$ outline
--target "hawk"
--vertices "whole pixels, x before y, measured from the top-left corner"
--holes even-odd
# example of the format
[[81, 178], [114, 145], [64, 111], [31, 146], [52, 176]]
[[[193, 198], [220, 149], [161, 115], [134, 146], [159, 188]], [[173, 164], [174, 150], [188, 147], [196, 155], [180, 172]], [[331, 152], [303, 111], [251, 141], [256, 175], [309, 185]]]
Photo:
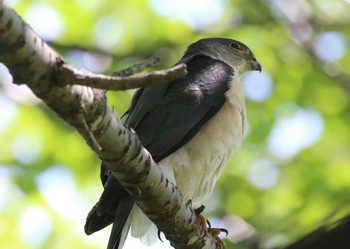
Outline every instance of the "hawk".
[[[188, 72], [185, 76], [161, 85], [141, 88], [135, 93], [128, 111], [125, 125], [135, 130], [144, 147], [148, 150], [167, 178], [179, 188], [185, 200], [192, 200], [194, 206], [199, 204], [210, 195], [227, 162], [232, 154], [242, 143], [246, 128], [246, 112], [244, 95], [240, 78], [243, 73], [252, 70], [261, 71], [261, 66], [249, 48], [239, 41], [223, 38], [206, 38], [193, 43], [187, 49], [185, 53], [178, 63], [186, 63]], [[102, 162], [100, 177], [104, 187], [101, 198], [88, 215], [84, 231], [89, 235], [113, 223], [111, 234], [107, 249], [113, 249], [122, 248], [129, 230], [132, 236], [140, 238], [146, 244], [150, 244], [157, 239], [157, 230], [155, 226], [142, 212], [131, 197]]]

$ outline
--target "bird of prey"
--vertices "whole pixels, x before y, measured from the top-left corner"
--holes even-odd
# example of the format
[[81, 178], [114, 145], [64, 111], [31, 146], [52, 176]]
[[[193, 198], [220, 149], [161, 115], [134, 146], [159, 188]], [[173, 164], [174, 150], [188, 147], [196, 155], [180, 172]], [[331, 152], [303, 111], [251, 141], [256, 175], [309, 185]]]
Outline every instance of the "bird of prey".
[[[249, 48], [239, 41], [223, 38], [206, 38], [193, 43], [187, 49], [184, 55], [178, 63], [186, 63], [188, 72], [185, 76], [161, 85], [141, 88], [135, 93], [128, 111], [125, 124], [136, 132], [143, 145], [150, 153], [168, 179], [176, 185], [183, 195], [185, 200], [192, 200], [194, 206], [199, 204], [210, 195], [218, 178], [231, 155], [242, 143], [246, 128], [246, 112], [244, 95], [240, 78], [244, 72], [252, 70], [261, 71], [261, 66]], [[104, 190], [99, 201], [89, 213], [85, 226], [85, 232], [89, 235], [113, 223], [111, 234], [107, 249], [113, 249], [122, 248], [129, 230], [132, 236], [140, 238], [145, 243], [149, 245], [157, 239], [157, 230], [155, 226], [142, 212], [131, 197], [102, 162], [100, 177], [104, 186]]]

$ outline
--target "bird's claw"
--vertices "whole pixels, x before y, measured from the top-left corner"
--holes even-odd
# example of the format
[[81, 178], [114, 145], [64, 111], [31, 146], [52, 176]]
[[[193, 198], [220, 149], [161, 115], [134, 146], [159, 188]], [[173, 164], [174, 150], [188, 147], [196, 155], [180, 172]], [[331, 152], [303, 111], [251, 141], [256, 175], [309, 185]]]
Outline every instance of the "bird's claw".
[[[200, 214], [204, 211], [205, 207], [206, 206], [202, 205], [200, 207], [194, 210], [195, 213], [199, 219], [199, 222], [203, 233], [208, 233], [215, 239], [222, 249], [227, 249], [227, 248], [224, 241], [219, 238], [219, 236], [223, 231], [226, 235], [225, 236], [229, 235], [228, 234], [228, 230], [223, 228], [213, 228], [212, 229], [211, 224], [208, 219], [207, 219], [203, 216]], [[189, 200], [185, 204], [191, 207], [192, 207], [192, 202], [193, 201]]]
[[211, 222], [210, 224], [209, 220], [207, 220], [208, 229], [209, 233], [213, 234], [211, 235], [217, 234], [215, 235], [220, 235], [223, 231], [225, 234], [225, 238], [228, 234], [228, 230], [224, 228], [212, 228], [211, 226]]
[[[229, 235], [228, 234], [228, 230], [223, 228], [212, 228], [209, 226], [207, 230], [208, 233], [211, 234], [212, 237], [217, 241], [220, 246], [220, 248], [225, 249], [227, 249], [225, 242], [218, 236], [223, 232], [226, 234], [225, 236]], [[209, 224], [211, 223], [209, 222], [208, 222]]]
[[157, 234], [160, 241], [164, 243], [164, 242], [161, 238], [161, 230], [158, 230]]
[[[195, 214], [199, 217], [200, 221], [200, 226], [201, 224], [202, 230], [203, 232], [208, 231], [211, 229], [211, 225], [210, 223], [204, 216], [200, 215], [204, 210], [206, 206], [202, 205], [199, 208], [195, 209], [194, 210]], [[192, 201], [190, 198], [186, 203], [187, 206], [191, 208], [192, 208]], [[161, 238], [161, 232], [162, 231], [158, 230], [157, 235], [159, 240], [163, 242], [164, 242]], [[206, 226], [206, 222], [207, 224], [209, 226]], [[225, 230], [226, 232], [228, 231], [226, 230]], [[208, 228], [210, 229], [207, 229]]]
[[[221, 228], [211, 228], [210, 225], [210, 223], [207, 219], [206, 222], [208, 224], [209, 224], [205, 231], [211, 235], [216, 241], [220, 246], [221, 249], [227, 249], [225, 242], [218, 236], [223, 232], [226, 234], [227, 237], [228, 233], [227, 229]], [[202, 215], [203, 219], [205, 219], [204, 217], [203, 217]]]

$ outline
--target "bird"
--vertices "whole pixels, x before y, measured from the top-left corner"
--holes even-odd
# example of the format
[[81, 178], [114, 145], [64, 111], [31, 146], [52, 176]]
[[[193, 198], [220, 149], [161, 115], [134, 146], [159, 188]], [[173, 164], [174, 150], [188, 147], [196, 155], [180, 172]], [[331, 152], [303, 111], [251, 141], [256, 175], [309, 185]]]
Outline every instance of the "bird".
[[[252, 52], [246, 45], [239, 41], [227, 38], [214, 37], [201, 39], [189, 45], [183, 56], [176, 64], [186, 63], [188, 73], [184, 76], [158, 86], [149, 86], [138, 89], [132, 98], [130, 106], [126, 113], [125, 125], [135, 131], [144, 147], [147, 149], [166, 177], [178, 187], [185, 200], [190, 200], [193, 206], [199, 206], [212, 192], [216, 182], [234, 151], [241, 146], [246, 133], [246, 127], [247, 123], [245, 101], [241, 77], [247, 71], [261, 71], [262, 67]], [[157, 240], [157, 228], [143, 213], [120, 183], [111, 173], [102, 161], [100, 176], [104, 189], [99, 200], [88, 214], [84, 228], [87, 236], [113, 223], [107, 249], [121, 249], [130, 229], [133, 237], [140, 238], [144, 244], [150, 245]]]

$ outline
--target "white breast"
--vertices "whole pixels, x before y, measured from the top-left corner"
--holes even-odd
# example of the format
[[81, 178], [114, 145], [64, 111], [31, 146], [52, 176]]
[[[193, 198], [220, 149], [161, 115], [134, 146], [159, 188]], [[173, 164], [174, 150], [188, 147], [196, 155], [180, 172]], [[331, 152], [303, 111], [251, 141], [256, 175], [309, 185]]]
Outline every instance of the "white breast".
[[193, 202], [200, 204], [201, 201], [210, 195], [224, 167], [235, 149], [239, 147], [243, 141], [245, 126], [245, 109], [243, 91], [240, 83], [236, 78], [232, 83], [231, 89], [226, 94], [227, 100], [218, 113], [202, 127], [198, 133], [186, 144], [174, 153], [163, 160], [159, 164], [169, 178], [174, 181], [184, 196], [185, 200], [192, 199]]

